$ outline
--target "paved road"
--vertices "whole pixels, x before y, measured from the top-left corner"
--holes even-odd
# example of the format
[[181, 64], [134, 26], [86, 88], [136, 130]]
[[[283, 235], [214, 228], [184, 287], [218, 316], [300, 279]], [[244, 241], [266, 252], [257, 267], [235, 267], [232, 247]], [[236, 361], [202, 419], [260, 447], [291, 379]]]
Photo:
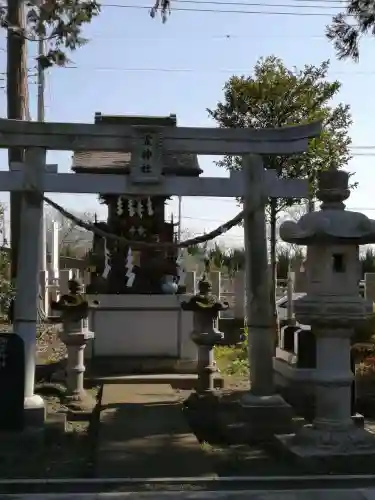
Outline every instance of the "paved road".
[[292, 500], [375, 500], [375, 489], [331, 489], [327, 490], [307, 490], [251, 491], [224, 491], [166, 492], [141, 492], [109, 493], [58, 494], [28, 494], [4, 495], [0, 494], [0, 500], [170, 500], [174, 498], [181, 500]]

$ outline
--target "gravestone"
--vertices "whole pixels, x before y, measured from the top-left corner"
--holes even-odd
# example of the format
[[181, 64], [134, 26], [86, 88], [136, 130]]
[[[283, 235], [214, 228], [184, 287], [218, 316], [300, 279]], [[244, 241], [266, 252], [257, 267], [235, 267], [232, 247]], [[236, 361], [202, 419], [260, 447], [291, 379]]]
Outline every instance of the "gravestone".
[[0, 398], [1, 402], [0, 421], [0, 432], [5, 431], [22, 431], [24, 424], [24, 392], [25, 376], [24, 347], [22, 339], [17, 334], [1, 333], [0, 336]]

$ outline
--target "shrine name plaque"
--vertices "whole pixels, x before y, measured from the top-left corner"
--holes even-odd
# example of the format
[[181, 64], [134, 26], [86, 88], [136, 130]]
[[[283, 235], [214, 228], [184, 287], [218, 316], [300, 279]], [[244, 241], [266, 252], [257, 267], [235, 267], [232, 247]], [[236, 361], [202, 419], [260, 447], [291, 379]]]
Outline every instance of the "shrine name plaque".
[[0, 432], [9, 431], [21, 431], [24, 426], [24, 397], [25, 375], [24, 346], [23, 341], [17, 334], [9, 333], [0, 333], [0, 399], [1, 403], [0, 420]]

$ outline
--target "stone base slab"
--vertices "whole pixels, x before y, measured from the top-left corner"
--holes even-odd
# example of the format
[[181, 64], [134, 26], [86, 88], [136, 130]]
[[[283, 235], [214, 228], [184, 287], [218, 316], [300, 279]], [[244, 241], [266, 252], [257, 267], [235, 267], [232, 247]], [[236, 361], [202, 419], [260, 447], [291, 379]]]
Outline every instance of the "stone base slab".
[[375, 435], [359, 427], [354, 425], [347, 429], [338, 430], [318, 429], [311, 425], [306, 425], [300, 431], [295, 434], [283, 435], [277, 435], [276, 438], [281, 448], [290, 456], [295, 459], [296, 463], [306, 469], [318, 473], [325, 473], [340, 472], [353, 473], [369, 469], [375, 457]]
[[241, 420], [245, 423], [248, 442], [261, 441], [272, 439], [275, 434], [284, 434], [292, 432], [294, 428], [293, 419], [294, 414], [292, 407], [283, 400], [279, 395], [265, 396], [255, 396], [247, 393], [241, 402], [241, 412], [242, 416]]

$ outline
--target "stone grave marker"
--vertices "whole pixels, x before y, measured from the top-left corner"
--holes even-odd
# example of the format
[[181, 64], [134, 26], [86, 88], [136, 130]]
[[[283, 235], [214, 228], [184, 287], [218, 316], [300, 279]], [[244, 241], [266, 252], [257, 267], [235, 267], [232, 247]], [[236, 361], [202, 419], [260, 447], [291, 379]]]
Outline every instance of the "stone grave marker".
[[24, 347], [22, 339], [17, 334], [0, 333], [0, 398], [1, 402], [0, 423], [0, 432], [5, 431], [22, 431], [24, 423], [24, 392], [25, 376]]

